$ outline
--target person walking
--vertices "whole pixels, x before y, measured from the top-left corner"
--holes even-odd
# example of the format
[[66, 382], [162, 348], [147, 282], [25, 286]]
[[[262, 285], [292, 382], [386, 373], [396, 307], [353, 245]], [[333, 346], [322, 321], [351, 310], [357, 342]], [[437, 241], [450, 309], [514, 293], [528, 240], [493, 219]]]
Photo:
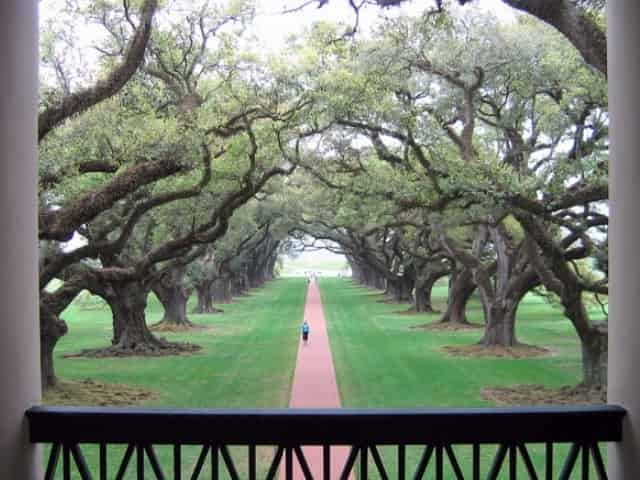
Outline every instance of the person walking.
[[310, 326], [306, 320], [303, 322], [302, 329], [302, 338], [305, 345], [308, 343], [309, 334], [310, 330]]

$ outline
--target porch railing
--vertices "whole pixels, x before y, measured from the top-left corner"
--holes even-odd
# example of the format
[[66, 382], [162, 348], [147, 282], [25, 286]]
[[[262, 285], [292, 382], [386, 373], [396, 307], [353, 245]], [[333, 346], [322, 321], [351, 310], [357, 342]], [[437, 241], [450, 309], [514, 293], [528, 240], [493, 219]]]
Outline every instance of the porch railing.
[[[350, 452], [341, 469], [340, 479], [355, 478], [392, 478], [389, 467], [382, 458], [393, 458], [394, 478], [445, 478], [445, 466], [449, 477], [457, 479], [504, 478], [514, 479], [524, 471], [524, 479], [589, 478], [590, 472], [600, 479], [608, 478], [598, 443], [621, 441], [624, 409], [616, 405], [582, 407], [498, 408], [474, 409], [365, 409], [309, 410], [305, 409], [223, 410], [156, 409], [142, 408], [36, 407], [27, 410], [31, 442], [51, 445], [44, 479], [60, 478], [56, 473], [60, 458], [62, 479], [123, 479], [128, 472], [135, 479], [200, 478], [207, 460], [211, 478], [256, 479], [258, 468], [256, 447], [269, 446], [264, 478], [274, 479], [280, 467], [286, 480], [293, 478], [294, 463], [305, 479], [314, 478], [302, 446], [322, 446], [322, 480], [330, 479], [331, 446], [350, 446]], [[82, 451], [87, 444], [97, 444], [93, 472]], [[191, 465], [184, 465], [183, 451], [189, 445], [198, 446], [198, 452]], [[170, 462], [160, 462], [154, 446], [169, 446]], [[534, 462], [529, 448], [536, 444], [542, 458]], [[119, 450], [115, 467], [108, 461]], [[466, 449], [464, 462], [459, 461], [461, 447]], [[407, 455], [408, 448], [419, 451], [411, 456]], [[562, 451], [562, 459], [556, 465], [558, 454]], [[188, 476], [183, 476], [183, 470], [188, 467]]]

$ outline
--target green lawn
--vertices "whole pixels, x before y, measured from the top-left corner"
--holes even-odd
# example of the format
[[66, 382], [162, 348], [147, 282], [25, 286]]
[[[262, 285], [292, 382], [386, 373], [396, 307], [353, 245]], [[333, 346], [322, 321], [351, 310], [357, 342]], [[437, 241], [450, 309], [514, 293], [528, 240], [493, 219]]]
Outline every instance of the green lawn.
[[[149, 406], [184, 407], [287, 407], [294, 370], [299, 325], [302, 319], [306, 288], [305, 279], [282, 279], [270, 283], [264, 288], [223, 307], [226, 312], [215, 315], [189, 315], [192, 321], [212, 328], [204, 331], [186, 334], [164, 334], [168, 339], [188, 341], [202, 345], [202, 351], [190, 356], [155, 358], [90, 359], [63, 358], [63, 354], [77, 352], [81, 349], [108, 345], [111, 334], [111, 317], [108, 309], [93, 308], [88, 311], [75, 303], [63, 315], [69, 325], [69, 333], [61, 339], [56, 350], [56, 372], [62, 380], [90, 378], [104, 382], [132, 385], [155, 391], [157, 398], [144, 404]], [[148, 323], [159, 321], [162, 310], [155, 297], [150, 296], [148, 311]], [[198, 452], [193, 448], [185, 448], [183, 454], [184, 475], [191, 471]], [[171, 465], [170, 452], [159, 447], [158, 453], [164, 465]], [[241, 467], [246, 463], [246, 449], [238, 452], [237, 463]], [[86, 454], [91, 463], [96, 461], [95, 449], [86, 446]], [[134, 468], [130, 464], [127, 478], [134, 478]], [[114, 460], [122, 455], [122, 450], [114, 448]], [[204, 471], [202, 479], [211, 475]]]
[[[320, 284], [343, 406], [350, 407], [488, 406], [480, 396], [482, 387], [533, 383], [556, 386], [578, 383], [580, 375], [580, 359], [578, 342], [572, 327], [557, 308], [553, 308], [537, 296], [529, 296], [519, 311], [518, 336], [521, 341], [550, 348], [554, 355], [544, 358], [519, 360], [451, 358], [439, 350], [443, 345], [468, 344], [477, 341], [482, 331], [443, 332], [409, 328], [436, 319], [435, 315], [399, 315], [407, 306], [379, 303], [377, 292], [354, 286], [346, 280], [322, 278]], [[145, 405], [175, 407], [282, 407], [287, 405], [293, 376], [299, 324], [303, 313], [306, 281], [300, 278], [286, 278], [269, 283], [265, 288], [224, 307], [226, 313], [215, 315], [191, 315], [191, 320], [210, 329], [188, 334], [164, 334], [171, 340], [191, 341], [202, 346], [203, 350], [192, 356], [157, 358], [92, 359], [63, 358], [64, 354], [108, 344], [111, 334], [111, 317], [107, 308], [90, 298], [82, 298], [63, 314], [69, 325], [69, 334], [62, 338], [56, 351], [56, 371], [63, 380], [91, 378], [98, 381], [131, 385], [154, 391], [157, 397]], [[194, 448], [183, 448], [183, 475], [190, 474], [199, 452]], [[246, 478], [246, 449], [231, 450], [241, 475]], [[157, 322], [163, 311], [151, 295], [147, 314], [149, 323]], [[395, 449], [381, 449], [391, 476], [395, 474]], [[482, 310], [475, 299], [468, 310], [471, 321], [482, 322]], [[494, 447], [483, 447], [482, 461], [485, 472], [495, 451]], [[446, 299], [446, 285], [436, 287], [436, 304], [443, 308]], [[160, 462], [171, 465], [171, 451], [158, 447]], [[409, 448], [408, 466], [417, 464], [420, 451], [416, 448]], [[258, 451], [263, 475], [271, 450]], [[90, 464], [96, 464], [96, 450], [88, 445], [84, 450]], [[469, 462], [470, 454], [466, 447], [455, 447], [462, 462]], [[110, 447], [109, 453], [114, 463], [122, 456], [123, 448]], [[541, 462], [540, 448], [532, 451], [535, 462]], [[134, 468], [130, 465], [127, 478], [134, 478]], [[203, 475], [210, 477], [208, 460]], [[371, 463], [370, 478], [377, 478]], [[432, 478], [434, 472], [430, 469], [424, 478]], [[559, 455], [554, 463], [559, 469]]]
[[[517, 333], [521, 342], [550, 348], [553, 356], [531, 359], [453, 358], [441, 351], [441, 346], [473, 343], [479, 340], [483, 330], [457, 332], [414, 329], [409, 327], [436, 320], [438, 315], [414, 315], [398, 314], [409, 306], [380, 303], [381, 297], [374, 291], [355, 286], [346, 280], [325, 279], [320, 282], [324, 310], [328, 323], [330, 340], [343, 407], [466, 407], [491, 406], [480, 397], [481, 390], [488, 386], [523, 384], [541, 384], [551, 387], [576, 384], [580, 379], [580, 356], [578, 340], [572, 327], [557, 308], [552, 307], [539, 297], [529, 295], [518, 312]], [[468, 316], [471, 321], [482, 323], [482, 311], [478, 300], [473, 300], [469, 306]], [[440, 284], [435, 291], [435, 303], [442, 308], [446, 300], [446, 284]], [[485, 471], [489, 467], [495, 448], [484, 447], [482, 460]], [[395, 468], [395, 448], [384, 452], [388, 464]], [[455, 448], [465, 462], [470, 461], [470, 449], [463, 447]], [[411, 449], [408, 464], [418, 465], [418, 449]], [[542, 462], [539, 448], [534, 453], [536, 462]], [[376, 469], [371, 463], [370, 472]], [[432, 471], [424, 478], [431, 478]], [[557, 456], [556, 465], [561, 461]]]

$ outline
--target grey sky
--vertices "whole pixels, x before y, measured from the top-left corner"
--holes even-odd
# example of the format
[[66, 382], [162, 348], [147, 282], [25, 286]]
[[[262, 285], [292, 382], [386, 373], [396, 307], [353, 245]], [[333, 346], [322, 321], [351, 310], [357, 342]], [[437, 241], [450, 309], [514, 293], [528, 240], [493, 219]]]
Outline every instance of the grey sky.
[[[341, 21], [352, 25], [355, 20], [355, 15], [347, 0], [332, 0], [321, 9], [314, 5], [310, 5], [299, 11], [282, 15], [281, 12], [303, 4], [305, 0], [256, 0], [257, 14], [253, 29], [256, 36], [260, 39], [263, 46], [271, 51], [275, 51], [282, 47], [287, 36], [293, 33], [299, 33], [317, 21]], [[397, 7], [383, 9], [369, 6], [361, 10], [359, 24], [365, 30], [371, 26], [379, 16], [408, 15], [417, 15], [435, 3], [431, 0], [410, 0]], [[476, 0], [470, 5], [464, 6], [466, 10], [475, 9], [485, 12], [490, 12], [502, 21], [513, 21], [517, 15], [512, 8], [506, 6], [499, 0]], [[456, 10], [460, 8], [456, 4], [452, 4], [449, 8]]]

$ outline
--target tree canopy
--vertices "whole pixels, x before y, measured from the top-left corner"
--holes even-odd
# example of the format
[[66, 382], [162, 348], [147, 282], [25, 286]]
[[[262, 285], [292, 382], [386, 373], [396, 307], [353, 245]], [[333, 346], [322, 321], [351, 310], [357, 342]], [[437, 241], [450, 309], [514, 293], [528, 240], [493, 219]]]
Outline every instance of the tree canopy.
[[[52, 21], [43, 42], [40, 130], [39, 224], [43, 384], [54, 384], [53, 348], [67, 328], [60, 314], [84, 287], [105, 299], [115, 317], [112, 345], [82, 354], [101, 355], [171, 354], [198, 347], [162, 341], [147, 327], [144, 312], [147, 297], [152, 290], [166, 309], [163, 321], [154, 328], [197, 328], [187, 316], [186, 302], [193, 291], [199, 298], [195, 313], [215, 312], [233, 297], [274, 277], [279, 253], [289, 247], [291, 238], [324, 240], [348, 259], [356, 280], [385, 290], [396, 301], [411, 302], [415, 311], [431, 311], [431, 288], [440, 277], [449, 277], [449, 299], [442, 323], [464, 324], [466, 300], [477, 290], [485, 310], [483, 346], [518, 346], [516, 323], [518, 304], [529, 291], [542, 288], [556, 296], [583, 345], [584, 382], [602, 385], [606, 374], [606, 323], [593, 320], [586, 303], [593, 297], [607, 295], [608, 137], [606, 70], [599, 62], [602, 2], [503, 2], [531, 14], [505, 24], [468, 6], [454, 12], [447, 2], [426, 2], [421, 16], [383, 16], [367, 35], [344, 30], [344, 24], [328, 21], [315, 23], [277, 55], [259, 50], [249, 38], [256, 9], [250, 1], [210, 2], [82, 2], [66, 2], [63, 25]], [[80, 21], [101, 30], [89, 63], [82, 63], [73, 49]], [[389, 7], [402, 3], [376, 1], [350, 2], [352, 8]], [[54, 277], [64, 282], [56, 291], [44, 290]], [[325, 5], [327, 1], [300, 2], [300, 8]]]

